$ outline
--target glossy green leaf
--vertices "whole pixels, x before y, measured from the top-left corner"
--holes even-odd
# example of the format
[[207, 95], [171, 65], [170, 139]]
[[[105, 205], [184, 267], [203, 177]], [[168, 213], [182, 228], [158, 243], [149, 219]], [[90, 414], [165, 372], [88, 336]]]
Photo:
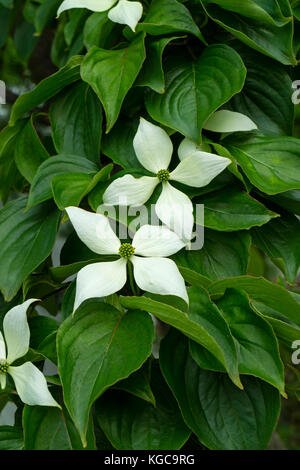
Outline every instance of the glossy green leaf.
[[247, 74], [243, 90], [238, 94], [233, 97], [229, 104], [229, 109], [242, 113], [250, 117], [256, 124], [260, 133], [271, 136], [292, 135], [294, 111], [292, 99], [292, 81], [285, 67], [279, 63], [258, 54], [248, 48], [238, 47], [237, 50], [241, 55], [247, 69]]
[[36, 131], [34, 124], [34, 113], [31, 117], [18, 135], [16, 139], [14, 156], [17, 167], [21, 174], [26, 178], [29, 183], [31, 183], [39, 167], [49, 156], [49, 154], [42, 143]]
[[298, 176], [300, 169], [300, 140], [289, 137], [281, 137], [277, 138], [267, 137], [258, 137], [252, 142], [241, 143], [237, 146], [227, 146], [232, 155], [233, 155], [252, 184], [264, 192], [271, 195], [294, 189], [300, 189], [300, 182]]
[[57, 153], [64, 154], [72, 154], [84, 157], [98, 164], [100, 159], [100, 145], [102, 130], [102, 114], [101, 105], [96, 95], [86, 83], [78, 82], [71, 86], [57, 97], [50, 107], [50, 119], [53, 139]]
[[181, 3], [175, 0], [152, 0], [149, 10], [143, 22], [136, 27], [138, 31], [142, 30], [154, 36], [159, 35], [177, 32], [183, 32], [193, 34], [204, 42], [205, 41], [198, 27], [194, 21], [188, 9]]
[[266, 448], [278, 418], [280, 407], [279, 392], [273, 387], [253, 377], [243, 376], [244, 390], [240, 390], [231, 383], [226, 374], [208, 371], [199, 368], [189, 354], [187, 339], [172, 331], [163, 341], [161, 345], [160, 362], [163, 374], [177, 400], [185, 421], [203, 444], [210, 449], [219, 450], [256, 450]]
[[144, 33], [136, 37], [133, 42], [126, 47], [115, 50], [108, 50], [97, 48], [96, 46], [91, 49], [85, 57], [81, 69], [81, 73], [82, 79], [90, 85], [98, 96], [104, 108], [106, 116], [106, 129], [108, 133], [118, 118], [123, 101], [129, 90], [132, 86], [140, 70], [145, 58]]
[[201, 142], [201, 131], [204, 123], [217, 109], [242, 89], [246, 74], [246, 70], [241, 58], [233, 49], [225, 44], [208, 46], [195, 63], [183, 58], [171, 61], [166, 68], [166, 91], [162, 96], [152, 92], [146, 96], [146, 104], [147, 110], [153, 119], [181, 133], [196, 142]]
[[51, 181], [52, 193], [57, 206], [62, 210], [69, 206], [78, 206], [83, 198], [93, 190], [95, 186], [100, 187], [102, 183], [108, 179], [113, 166], [114, 165], [110, 164], [105, 167], [95, 174], [73, 173], [63, 174], [54, 176]]
[[126, 377], [139, 368], [151, 353], [154, 332], [152, 320], [148, 314], [132, 311], [125, 313], [119, 311], [110, 305], [104, 303], [100, 300], [93, 299], [82, 304], [76, 312], [74, 318], [68, 317], [60, 327], [57, 338], [58, 358], [58, 365], [64, 392], [64, 401], [79, 432], [83, 443], [85, 443], [89, 412], [93, 403], [107, 388]]
[[[236, 352], [232, 338], [225, 322], [217, 309], [209, 299], [205, 291], [194, 287], [191, 290], [191, 300], [192, 304], [190, 313], [186, 313], [175, 307], [162, 302], [145, 297], [120, 297], [121, 304], [126, 308], [136, 308], [150, 312], [163, 322], [174, 327], [196, 342], [201, 345], [213, 354], [223, 365], [230, 375], [233, 382], [239, 386], [240, 384], [237, 368], [237, 359]], [[197, 301], [205, 307], [203, 313], [197, 306]]]
[[0, 427], [0, 450], [21, 450], [23, 447], [23, 436], [22, 429], [17, 427], [11, 426], [3, 425], [1, 426]]
[[300, 223], [297, 217], [290, 215], [285, 215], [271, 222], [260, 228], [256, 228], [252, 230], [253, 243], [269, 256], [283, 271], [286, 277], [289, 282], [294, 282], [300, 267], [300, 246], [299, 242], [300, 238]]
[[213, 280], [220, 279], [232, 276], [237, 276], [242, 274], [246, 274], [248, 262], [250, 243], [250, 237], [248, 233], [243, 231], [232, 233], [219, 232], [206, 229], [204, 233], [204, 246], [199, 250], [182, 250], [172, 257], [180, 266], [188, 268], [204, 276]]
[[150, 42], [148, 48], [147, 52], [147, 56], [140, 73], [135, 84], [139, 86], [148, 86], [153, 90], [158, 93], [165, 93], [165, 83], [162, 59], [164, 51], [169, 42], [179, 37], [167, 37], [165, 38], [156, 39]]
[[251, 308], [247, 295], [241, 291], [234, 289], [228, 289], [225, 294], [217, 303], [218, 308], [221, 310], [229, 326], [231, 333], [235, 339], [238, 353], [239, 371], [242, 374], [249, 374], [264, 380], [277, 388], [284, 396], [284, 372], [283, 365], [280, 358], [277, 340], [271, 326]]
[[57, 72], [41, 81], [33, 90], [19, 96], [12, 108], [10, 120], [10, 124], [12, 125], [26, 113], [27, 113], [42, 103], [48, 100], [59, 92], [68, 85], [80, 79], [80, 65], [82, 61], [82, 56], [73, 56], [66, 65]]
[[156, 407], [156, 402], [150, 384], [151, 362], [144, 364], [140, 369], [132, 374], [127, 378], [117, 383], [113, 388], [127, 392], [134, 396], [146, 401]]
[[274, 311], [277, 319], [276, 311], [280, 314], [283, 319], [288, 319], [300, 327], [300, 305], [290, 292], [289, 292], [281, 286], [273, 283], [263, 278], [248, 276], [238, 276], [232, 278], [216, 281], [208, 287], [209, 291], [212, 295], [219, 294], [223, 294], [227, 288], [234, 288], [246, 291], [252, 301], [259, 302], [268, 308], [270, 316], [273, 316]]
[[295, 65], [296, 61], [292, 45], [293, 29], [292, 13], [289, 3], [283, 0], [280, 7], [279, 2], [271, 0], [261, 2], [261, 0], [243, 0], [243, 5], [240, 9], [240, 3], [225, 0], [202, 0], [202, 4], [211, 18], [219, 25], [235, 36], [247, 45], [259, 52], [275, 59], [284, 64]]
[[173, 450], [180, 449], [190, 435], [190, 431], [184, 422], [175, 400], [160, 373], [157, 366], [152, 369], [152, 386], [157, 398], [155, 407], [151, 404], [123, 392], [113, 391], [106, 392], [106, 394], [98, 400], [96, 407], [96, 414], [99, 424], [107, 437], [116, 449], [121, 450]]
[[228, 188], [228, 189], [209, 194], [199, 200], [204, 206], [204, 225], [209, 228], [220, 231], [232, 231], [248, 229], [254, 226], [260, 226], [265, 224], [273, 218], [278, 217], [277, 214], [269, 210], [262, 204], [255, 199], [251, 197], [246, 193], [236, 188]]
[[28, 198], [24, 196], [10, 202], [0, 211], [0, 256], [2, 261], [0, 267], [0, 287], [6, 299], [11, 300], [21, 286], [24, 279], [30, 274], [48, 257], [52, 250], [55, 241], [58, 225], [60, 218], [60, 213], [54, 208], [52, 204], [41, 204], [25, 213]]
[[[52, 196], [51, 183], [53, 178], [58, 175], [64, 175], [70, 173], [75, 173], [94, 176], [98, 169], [96, 164], [85, 158], [75, 155], [68, 155], [62, 154], [50, 158], [40, 166], [32, 182], [28, 200], [28, 208], [32, 207], [51, 198]], [[77, 195], [78, 193], [78, 188], [73, 188]], [[82, 189], [82, 185], [79, 190], [79, 193]], [[85, 184], [88, 185], [90, 181]], [[70, 191], [73, 192], [72, 188]]]
[[[24, 440], [25, 450], [84, 450], [78, 434], [65, 408], [62, 411], [56, 408], [47, 407], [29, 406], [25, 405], [23, 415], [23, 422], [25, 438]], [[91, 450], [95, 450], [95, 439], [91, 422], [90, 421], [87, 437], [87, 444], [84, 449]]]

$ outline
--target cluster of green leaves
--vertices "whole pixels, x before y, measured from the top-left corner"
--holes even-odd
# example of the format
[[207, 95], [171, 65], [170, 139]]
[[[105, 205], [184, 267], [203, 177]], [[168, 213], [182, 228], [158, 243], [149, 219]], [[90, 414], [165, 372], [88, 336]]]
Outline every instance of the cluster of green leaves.
[[[8, 95], [0, 138], [0, 196], [3, 206], [0, 212], [0, 329], [4, 314], [13, 306], [31, 297], [40, 298], [48, 316], [36, 310], [30, 314], [31, 343], [30, 360], [42, 368], [46, 359], [57, 365], [58, 374], [47, 378], [51, 391], [63, 409], [23, 406], [10, 383], [0, 393], [0, 412], [11, 400], [17, 407], [15, 426], [0, 426], [0, 449], [185, 449], [265, 449], [280, 416], [280, 397], [300, 396], [299, 370], [291, 363], [292, 343], [300, 338], [300, 294], [297, 278], [300, 262], [300, 142], [294, 129], [293, 80], [297, 78], [297, 60], [300, 44], [300, 2], [295, 0], [143, 0], [144, 14], [135, 31], [109, 20], [106, 12], [94, 13], [86, 9], [71, 9], [55, 19], [60, 0], [0, 0], [0, 61]], [[103, 192], [114, 177], [128, 173], [144, 175], [132, 145], [140, 115], [166, 129], [177, 146], [185, 136], [199, 144], [204, 140], [216, 154], [232, 159], [231, 165], [209, 185], [196, 191], [180, 185], [196, 204], [204, 204], [205, 241], [202, 250], [184, 251], [172, 256], [188, 286], [189, 308], [178, 298], [153, 295], [146, 292], [134, 297], [128, 284], [119, 295], [85, 301], [72, 317], [75, 289], [71, 276], [98, 257], [84, 246], [68, 224], [64, 209], [72, 204], [94, 212], [102, 201]], [[209, 117], [220, 108], [245, 114], [258, 126], [255, 132], [220, 134], [202, 129]], [[149, 314], [153, 314], [159, 326], [167, 325], [168, 334], [161, 340], [159, 360], [152, 355], [153, 342], [160, 335]], [[292, 382], [285, 382], [285, 370], [294, 376]], [[56, 253], [61, 244], [59, 263]]]

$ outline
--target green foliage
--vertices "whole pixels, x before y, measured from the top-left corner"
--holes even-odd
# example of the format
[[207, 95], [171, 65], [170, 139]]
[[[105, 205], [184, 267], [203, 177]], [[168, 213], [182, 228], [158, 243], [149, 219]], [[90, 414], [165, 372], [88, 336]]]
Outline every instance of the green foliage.
[[[266, 449], [274, 432], [283, 440], [286, 448], [299, 448], [296, 412], [294, 403], [300, 396], [299, 364], [295, 363], [295, 343], [300, 344], [300, 164], [299, 99], [300, 2], [295, 0], [140, 0], [143, 12], [134, 29], [132, 14], [122, 23], [114, 22], [114, 10], [95, 12], [85, 8], [72, 8], [56, 16], [62, 0], [0, 0], [0, 80], [5, 82], [7, 104], [0, 105], [0, 333], [6, 313], [27, 299], [40, 299], [27, 313], [30, 336], [29, 351], [12, 366], [21, 366], [28, 360], [44, 372], [50, 391], [62, 408], [24, 404], [10, 377], [2, 390], [0, 373], [0, 412], [12, 401], [17, 408], [14, 425], [8, 426], [0, 420], [0, 450], [175, 450], [182, 449], [241, 450]], [[176, 241], [178, 250], [171, 250], [172, 241], [152, 243], [133, 237], [140, 225], [156, 225], [174, 210], [169, 182], [148, 190], [158, 172], [169, 168], [173, 195], [186, 203], [184, 214], [193, 214], [195, 240]], [[125, 266], [120, 263], [118, 242], [106, 239], [102, 225], [108, 221], [121, 242], [129, 244], [136, 250]], [[146, 202], [142, 207], [121, 200], [118, 208], [107, 204], [109, 189]], [[50, 361], [55, 368], [52, 376], [46, 371]], [[160, 205], [163, 198], [169, 203], [164, 213]], [[143, 258], [143, 249], [156, 252]], [[223, 162], [222, 172], [214, 169]]]

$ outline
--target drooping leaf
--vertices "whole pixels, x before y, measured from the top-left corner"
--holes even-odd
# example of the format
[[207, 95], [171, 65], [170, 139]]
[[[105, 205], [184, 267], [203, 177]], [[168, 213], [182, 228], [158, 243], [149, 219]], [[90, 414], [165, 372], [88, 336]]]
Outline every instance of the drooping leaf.
[[85, 301], [77, 310], [74, 318], [68, 317], [60, 327], [57, 338], [58, 356], [58, 365], [64, 392], [64, 401], [79, 432], [83, 443], [85, 443], [89, 411], [94, 401], [108, 388], [120, 380], [128, 376], [143, 364], [151, 352], [154, 333], [152, 320], [148, 314], [132, 311], [125, 313], [119, 311], [98, 299]]
[[[64, 175], [70, 173], [76, 173], [91, 176], [92, 179], [98, 170], [96, 164], [85, 158], [75, 155], [68, 155], [62, 154], [50, 158], [43, 163], [39, 168], [32, 182], [28, 200], [28, 208], [32, 207], [51, 198], [52, 196], [51, 183], [54, 177], [58, 175]], [[74, 188], [76, 194], [78, 193], [77, 188]], [[73, 192], [72, 187], [69, 191]], [[88, 181], [86, 185], [87, 185], [91, 182]], [[81, 185], [80, 189], [82, 189]], [[76, 182], [76, 175], [75, 180]]]
[[33, 90], [19, 96], [12, 108], [10, 119], [10, 125], [12, 125], [26, 113], [27, 113], [42, 103], [48, 100], [68, 85], [80, 79], [80, 65], [82, 61], [82, 56], [73, 56], [66, 65], [57, 72], [40, 82]]
[[39, 167], [49, 156], [49, 154], [42, 143], [36, 131], [34, 124], [34, 115], [33, 113], [27, 123], [18, 135], [16, 139], [14, 155], [15, 161], [19, 171], [26, 178], [29, 183], [31, 183]]
[[[201, 292], [204, 309], [203, 315], [195, 308], [193, 313], [186, 313], [180, 309], [162, 302], [145, 297], [121, 297], [120, 302], [126, 308], [131, 308], [143, 310], [150, 312], [163, 322], [174, 327], [196, 342], [201, 345], [213, 354], [223, 365], [230, 375], [234, 383], [240, 386], [240, 382], [237, 370], [237, 358], [235, 348], [227, 326], [216, 308], [208, 298], [204, 291], [199, 288], [192, 288], [192, 300], [194, 303], [194, 296], [201, 303]], [[198, 295], [196, 290], [199, 289]]]
[[297, 217], [290, 215], [285, 215], [271, 222], [262, 227], [253, 229], [252, 233], [253, 243], [269, 256], [283, 271], [289, 282], [294, 282], [300, 267], [300, 246], [299, 242], [300, 236], [300, 223]]
[[60, 218], [60, 213], [53, 205], [48, 203], [39, 205], [25, 213], [27, 198], [25, 195], [13, 201], [9, 202], [0, 212], [0, 255], [1, 259], [0, 270], [0, 288], [7, 300], [11, 300], [21, 286], [24, 279], [30, 274], [48, 257], [52, 250], [55, 241], [58, 225]]
[[190, 431], [184, 422], [175, 400], [160, 373], [158, 367], [152, 367], [152, 384], [155, 395], [157, 398], [155, 406], [124, 392], [114, 391], [109, 391], [98, 400], [96, 407], [96, 414], [99, 424], [115, 448], [119, 450], [173, 450], [180, 449], [190, 435]]
[[144, 34], [140, 34], [126, 47], [115, 50], [109, 50], [97, 48], [96, 46], [91, 49], [85, 57], [81, 69], [81, 73], [82, 79], [90, 85], [98, 96], [104, 108], [106, 116], [106, 131], [109, 132], [118, 118], [123, 101], [129, 90], [132, 86], [140, 70], [145, 58]]
[[242, 376], [244, 390], [239, 390], [228, 378], [225, 374], [200, 369], [189, 354], [187, 339], [172, 330], [161, 343], [160, 363], [163, 374], [177, 400], [185, 421], [203, 444], [210, 449], [219, 450], [253, 450], [264, 449], [268, 443], [278, 418], [280, 407], [279, 393], [275, 388], [256, 378], [249, 376]]
[[71, 86], [57, 97], [50, 107], [50, 118], [53, 140], [58, 154], [72, 154], [84, 157], [99, 165], [100, 153], [100, 145], [102, 130], [102, 114], [101, 105], [96, 95], [86, 83], [78, 82]]

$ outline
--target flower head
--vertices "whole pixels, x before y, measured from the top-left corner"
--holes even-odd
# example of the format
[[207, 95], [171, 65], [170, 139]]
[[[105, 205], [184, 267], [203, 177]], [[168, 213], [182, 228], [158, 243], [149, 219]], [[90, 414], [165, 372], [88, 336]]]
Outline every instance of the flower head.
[[[141, 19], [143, 11], [143, 7], [140, 2], [124, 0], [64, 0], [58, 10], [57, 15], [59, 16], [63, 11], [74, 8], [86, 8], [95, 12], [102, 12], [108, 10], [108, 18], [115, 23], [126, 24], [134, 31], [138, 22]], [[118, 4], [114, 7], [112, 6], [116, 3]]]
[[162, 191], [155, 206], [156, 214], [163, 223], [176, 232], [179, 236], [187, 241], [191, 239], [194, 221], [192, 203], [188, 196], [174, 187], [170, 182], [176, 181], [192, 187], [202, 187], [208, 184], [232, 162], [228, 159], [205, 151], [185, 142], [180, 151], [181, 162], [172, 172], [168, 170], [173, 151], [172, 141], [163, 129], [141, 118], [139, 126], [133, 142], [136, 155], [142, 166], [156, 176], [151, 177], [145, 176], [136, 179], [131, 175], [126, 175], [113, 181], [103, 195], [103, 202], [108, 205], [120, 205], [120, 201], [125, 201], [126, 205], [133, 206], [143, 205], [150, 197], [158, 184], [162, 182]]
[[5, 316], [3, 322], [4, 337], [0, 331], [0, 384], [1, 388], [5, 388], [6, 384], [6, 374], [10, 375], [14, 381], [17, 392], [23, 402], [29, 405], [52, 406], [61, 407], [53, 398], [48, 389], [46, 379], [40, 370], [30, 362], [26, 362], [20, 366], [12, 366], [11, 364], [17, 359], [21, 358], [28, 352], [29, 348], [30, 331], [28, 326], [26, 313], [28, 308], [32, 303], [37, 301], [37, 299], [29, 299], [22, 304], [11, 309]]
[[92, 213], [76, 207], [68, 207], [66, 210], [77, 234], [86, 246], [96, 253], [102, 255], [109, 254], [120, 255], [120, 260], [109, 262], [100, 262], [88, 265], [78, 272], [74, 310], [86, 299], [96, 297], [104, 297], [112, 294], [122, 289], [126, 282], [127, 276], [127, 262], [132, 263], [134, 277], [138, 286], [143, 290], [162, 295], [173, 295], [183, 298], [188, 304], [188, 297], [184, 281], [174, 261], [165, 257], [176, 253], [185, 246], [176, 234], [165, 227], [144, 225], [135, 234], [131, 244], [126, 242], [122, 244], [112, 229], [107, 218], [101, 214]]

